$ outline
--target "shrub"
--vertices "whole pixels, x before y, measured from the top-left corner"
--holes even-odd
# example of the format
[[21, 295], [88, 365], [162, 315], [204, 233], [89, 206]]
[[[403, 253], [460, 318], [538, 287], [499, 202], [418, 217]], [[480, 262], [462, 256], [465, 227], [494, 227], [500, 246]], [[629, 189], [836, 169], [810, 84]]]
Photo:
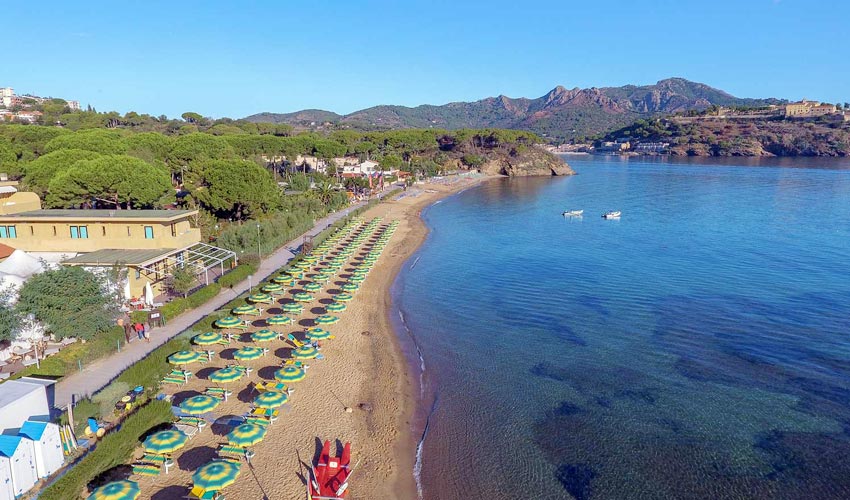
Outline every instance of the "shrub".
[[[99, 418], [99, 405], [87, 397], [76, 402], [73, 408], [74, 420], [75, 425], [74, 429], [75, 435], [84, 436], [84, 429], [87, 425], [87, 418]], [[60, 423], [64, 425], [70, 423], [66, 412], [60, 416]]]
[[143, 437], [150, 429], [173, 420], [170, 402], [155, 400], [140, 408], [123, 422], [118, 429], [106, 435], [99, 444], [76, 465], [69, 469], [67, 473], [41, 493], [39, 497], [42, 500], [65, 500], [79, 497], [83, 488], [99, 475], [112, 468], [127, 462]]
[[160, 381], [171, 369], [167, 361], [167, 357], [174, 352], [191, 348], [190, 347], [189, 339], [185, 336], [179, 335], [160, 347], [151, 352], [148, 356], [130, 366], [116, 378], [116, 383], [125, 383], [128, 387], [125, 391], [137, 386], [142, 386], [149, 390], [156, 390]]
[[211, 284], [200, 289], [187, 297], [188, 308], [196, 308], [213, 299], [220, 292], [221, 288], [220, 283], [211, 283]]
[[257, 267], [249, 264], [241, 264], [218, 279], [218, 284], [223, 288], [231, 287], [246, 279], [248, 275], [256, 273]]
[[113, 413], [116, 402], [127, 393], [131, 388], [129, 384], [125, 382], [116, 382], [108, 385], [92, 397], [91, 401], [97, 405], [99, 409], [99, 416], [103, 418]]

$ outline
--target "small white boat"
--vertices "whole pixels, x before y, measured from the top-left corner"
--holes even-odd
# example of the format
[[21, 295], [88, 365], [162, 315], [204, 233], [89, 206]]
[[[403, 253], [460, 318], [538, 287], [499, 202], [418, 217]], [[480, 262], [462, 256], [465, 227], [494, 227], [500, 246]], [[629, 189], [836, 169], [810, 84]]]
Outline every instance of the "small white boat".
[[565, 211], [561, 214], [564, 216], [582, 216], [583, 212], [583, 210], [568, 210], [570, 211]]
[[602, 217], [606, 219], [611, 219], [620, 218], [622, 212], [618, 211], [610, 211], [603, 214]]

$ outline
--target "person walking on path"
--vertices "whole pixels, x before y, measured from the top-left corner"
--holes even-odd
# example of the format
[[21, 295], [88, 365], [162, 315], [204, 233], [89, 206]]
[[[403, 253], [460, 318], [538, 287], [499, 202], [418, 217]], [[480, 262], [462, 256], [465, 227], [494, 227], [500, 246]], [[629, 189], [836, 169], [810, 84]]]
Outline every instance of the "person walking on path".
[[136, 324], [135, 322], [134, 328], [137, 334], [139, 340], [145, 339], [144, 338], [144, 327], [141, 323], [137, 322]]
[[143, 325], [143, 334], [145, 339], [147, 343], [150, 343], [151, 325], [147, 322], [146, 321]]

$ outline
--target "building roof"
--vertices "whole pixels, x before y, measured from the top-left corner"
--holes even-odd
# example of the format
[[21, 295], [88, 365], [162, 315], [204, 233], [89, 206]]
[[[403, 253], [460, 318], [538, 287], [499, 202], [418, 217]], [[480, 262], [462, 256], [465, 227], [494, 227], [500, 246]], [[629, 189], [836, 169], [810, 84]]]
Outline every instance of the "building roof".
[[0, 243], [0, 260], [2, 260], [10, 256], [15, 250], [15, 248], [9, 246], [2, 243]]
[[34, 383], [27, 378], [23, 378], [18, 380], [10, 380], [3, 383], [0, 392], [0, 411], [8, 411], [7, 407], [16, 403], [23, 397], [33, 392], [45, 390], [43, 385], [39, 383]]
[[47, 422], [42, 422], [27, 420], [21, 427], [18, 433], [19, 436], [25, 437], [34, 441], [39, 441], [42, 437], [47, 427]]
[[4, 435], [0, 435], [0, 455], [10, 458], [13, 457], [22, 439], [21, 436]]
[[169, 221], [183, 218], [198, 212], [194, 210], [112, 210], [60, 209], [42, 209], [1, 216], [0, 218], [22, 220], [90, 220], [94, 222], [100, 222], [108, 220], [137, 221], [149, 220], [154, 221]]
[[75, 257], [62, 261], [62, 264], [71, 265], [108, 266], [123, 265], [143, 265], [153, 261], [159, 260], [174, 252], [176, 249], [103, 249], [78, 255]]

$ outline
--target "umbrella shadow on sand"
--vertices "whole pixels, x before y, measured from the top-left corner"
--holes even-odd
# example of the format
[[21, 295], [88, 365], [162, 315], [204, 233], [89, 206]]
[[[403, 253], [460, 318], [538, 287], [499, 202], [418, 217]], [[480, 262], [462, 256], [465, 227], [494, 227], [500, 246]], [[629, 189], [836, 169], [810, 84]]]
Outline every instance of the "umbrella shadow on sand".
[[323, 298], [319, 300], [319, 302], [320, 304], [327, 305], [335, 301], [332, 300], [334, 299], [328, 298]]
[[293, 349], [293, 348], [288, 346], [286, 347], [281, 347], [275, 350], [275, 356], [276, 356], [283, 359], [288, 359], [291, 357], [291, 353]]
[[151, 500], [171, 500], [187, 498], [190, 490], [188, 486], [172, 485], [159, 490], [151, 496]]
[[201, 466], [217, 458], [217, 450], [209, 446], [200, 446], [189, 449], [180, 455], [176, 461], [180, 470], [193, 471], [197, 469]]
[[257, 372], [260, 379], [267, 380], [275, 380], [274, 374], [279, 368], [279, 366], [267, 366], [260, 368]]
[[300, 320], [299, 320], [297, 324], [306, 328], [308, 328], [317, 326], [317, 324], [314, 319], [310, 318], [305, 318]]
[[172, 397], [172, 403], [174, 406], [178, 406], [188, 399], [195, 396], [200, 395], [199, 391], [187, 390], [186, 391], [182, 391], [175, 393]]
[[254, 399], [255, 395], [255, 391], [253, 386], [249, 386], [240, 391], [237, 395], [238, 401], [245, 403], [252, 403]]
[[222, 359], [227, 360], [234, 360], [234, 353], [238, 350], [235, 348], [228, 348], [223, 350], [219, 353], [219, 357]]
[[211, 424], [210, 428], [213, 434], [219, 436], [225, 436], [235, 428], [234, 422], [242, 420], [242, 417], [234, 415], [225, 415], [218, 418]]
[[[205, 367], [200, 370], [196, 373], [196, 376], [200, 379], [208, 379], [211, 374], [219, 369], [218, 367], [214, 367], [210, 366], [212, 367]], [[231, 354], [231, 358], [232, 360], [232, 356]]]
[[326, 312], [325, 308], [320, 306], [316, 306], [311, 308], [310, 311], [311, 314], [322, 315], [320, 314], [325, 314]]

